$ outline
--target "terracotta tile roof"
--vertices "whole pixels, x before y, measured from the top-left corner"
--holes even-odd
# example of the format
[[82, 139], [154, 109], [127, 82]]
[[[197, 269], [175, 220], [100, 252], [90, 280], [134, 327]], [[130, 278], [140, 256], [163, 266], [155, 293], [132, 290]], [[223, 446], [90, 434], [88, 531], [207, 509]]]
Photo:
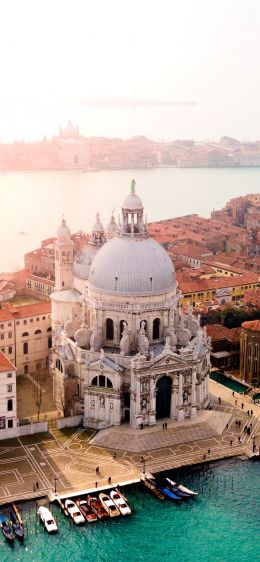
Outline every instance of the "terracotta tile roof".
[[254, 331], [260, 331], [260, 320], [252, 320], [254, 321], [249, 321], [245, 322], [242, 324], [242, 328]]
[[16, 370], [16, 368], [13, 364], [6, 356], [1, 350], [0, 353], [0, 372], [2, 372], [10, 370]]
[[15, 306], [10, 305], [0, 310], [0, 321], [2, 321], [22, 318], [40, 315], [43, 314], [50, 314], [51, 310], [51, 305], [50, 301], [46, 301], [28, 305], [24, 305], [13, 307]]
[[224, 326], [220, 324], [207, 324], [206, 327], [207, 335], [211, 337], [213, 341], [225, 339], [229, 341], [235, 342], [240, 340], [241, 327], [229, 329]]
[[230, 276], [224, 277], [220, 277], [217, 279], [204, 279], [188, 281], [183, 280], [177, 272], [177, 279], [179, 282], [180, 288], [183, 293], [194, 293], [203, 291], [208, 290], [215, 290], [219, 288], [224, 288], [240, 286], [251, 284], [256, 284], [260, 283], [260, 279], [258, 274], [252, 273], [246, 273], [243, 275]]

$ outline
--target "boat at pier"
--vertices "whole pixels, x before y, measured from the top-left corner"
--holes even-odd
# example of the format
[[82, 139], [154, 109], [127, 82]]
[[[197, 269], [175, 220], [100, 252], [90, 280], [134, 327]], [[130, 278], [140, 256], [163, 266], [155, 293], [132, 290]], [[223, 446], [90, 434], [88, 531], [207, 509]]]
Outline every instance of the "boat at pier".
[[10, 514], [10, 521], [12, 529], [15, 535], [20, 542], [23, 542], [24, 538], [24, 529], [23, 525], [18, 519], [14, 511], [11, 511]]
[[109, 514], [108, 513], [104, 508], [101, 502], [98, 498], [91, 496], [87, 496], [87, 503], [88, 505], [91, 509], [97, 516], [99, 520], [107, 519], [109, 518]]
[[15, 537], [13, 533], [12, 528], [9, 524], [8, 526], [6, 519], [4, 515], [0, 515], [0, 525], [3, 534], [8, 543], [12, 544], [14, 541]]
[[169, 483], [171, 487], [175, 489], [175, 488], [181, 492], [186, 494], [190, 497], [193, 497], [198, 496], [198, 493], [193, 491], [182, 485], [177, 485], [177, 483], [168, 478], [166, 478], [167, 482]]
[[108, 513], [110, 517], [113, 517], [120, 516], [120, 512], [118, 508], [111, 498], [106, 494], [102, 493], [100, 493], [99, 496], [100, 501], [104, 508]]
[[48, 533], [54, 533], [58, 531], [58, 528], [55, 520], [51, 512], [48, 508], [44, 506], [40, 506], [38, 510], [38, 514], [40, 518], [40, 519]]
[[154, 480], [146, 477], [144, 481], [145, 485], [160, 499], [165, 499], [166, 497], [177, 502], [180, 502], [182, 498], [176, 494], [168, 488], [160, 485]]
[[65, 502], [65, 508], [67, 509], [70, 516], [72, 520], [76, 525], [81, 524], [85, 522], [85, 519], [81, 512], [79, 510], [78, 506], [72, 500], [68, 499], [66, 499]]
[[117, 490], [112, 490], [110, 493], [110, 497], [115, 504], [118, 509], [122, 515], [129, 515], [131, 514], [131, 510], [126, 501], [126, 500], [122, 494]]
[[97, 516], [88, 505], [86, 500], [81, 500], [80, 498], [76, 500], [76, 504], [78, 507], [82, 515], [84, 516], [88, 523], [91, 523], [97, 521]]

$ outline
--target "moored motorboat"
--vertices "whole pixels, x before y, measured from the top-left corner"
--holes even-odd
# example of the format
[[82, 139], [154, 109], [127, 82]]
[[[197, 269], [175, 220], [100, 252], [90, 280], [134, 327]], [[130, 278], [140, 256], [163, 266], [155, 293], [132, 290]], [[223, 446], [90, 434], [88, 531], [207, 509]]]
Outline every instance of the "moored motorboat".
[[80, 498], [76, 500], [76, 504], [78, 507], [80, 511], [87, 521], [87, 522], [91, 523], [97, 521], [97, 516], [89, 506], [86, 500], [81, 500]]
[[187, 494], [187, 495], [191, 497], [196, 496], [198, 496], [198, 493], [193, 491], [182, 485], [177, 485], [177, 483], [168, 478], [166, 478], [167, 482], [172, 486], [170, 487], [175, 487], [182, 492]]
[[12, 510], [10, 513], [10, 521], [12, 529], [15, 535], [21, 543], [24, 539], [24, 528], [22, 524], [23, 523], [20, 523], [15, 514]]
[[101, 502], [98, 498], [91, 496], [87, 496], [87, 504], [91, 509], [97, 516], [99, 520], [109, 519], [109, 515], [108, 513], [104, 508]]
[[85, 518], [84, 517], [77, 506], [72, 500], [68, 499], [66, 499], [65, 502], [65, 507], [67, 510], [72, 520], [76, 525], [81, 524], [85, 522]]
[[127, 515], [131, 514], [131, 510], [127, 503], [126, 504], [126, 500], [118, 490], [112, 490], [110, 493], [110, 497], [115, 504], [118, 509], [122, 515]]
[[55, 520], [51, 512], [48, 508], [44, 506], [40, 506], [38, 510], [38, 514], [40, 518], [40, 519], [48, 533], [54, 533], [58, 531], [58, 528]]
[[100, 492], [99, 497], [100, 501], [104, 508], [108, 513], [110, 517], [113, 517], [120, 516], [120, 512], [118, 508], [112, 500], [107, 494], [101, 493]]
[[0, 515], [0, 526], [2, 530], [2, 532], [6, 540], [11, 544], [13, 543], [15, 538], [13, 533], [12, 530], [11, 526], [8, 525], [6, 519], [4, 515]]

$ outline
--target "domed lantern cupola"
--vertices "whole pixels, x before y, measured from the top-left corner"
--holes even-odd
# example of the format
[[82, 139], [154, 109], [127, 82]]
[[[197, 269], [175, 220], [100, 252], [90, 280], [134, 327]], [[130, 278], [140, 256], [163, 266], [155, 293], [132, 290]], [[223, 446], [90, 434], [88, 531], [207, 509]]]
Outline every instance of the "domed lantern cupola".
[[92, 245], [95, 245], [102, 246], [106, 240], [103, 224], [101, 222], [99, 213], [97, 211], [96, 216], [96, 221], [93, 226], [91, 239], [89, 243]]
[[131, 183], [131, 192], [125, 199], [122, 206], [123, 223], [124, 224], [120, 225], [119, 232], [120, 235], [129, 235], [133, 237], [147, 237], [148, 235], [147, 225], [144, 224], [143, 215], [144, 208], [140, 197], [136, 194], [135, 189], [136, 183], [134, 178]]
[[55, 290], [59, 290], [68, 289], [72, 287], [72, 278], [73, 256], [74, 245], [71, 239], [71, 233], [69, 228], [67, 225], [64, 216], [60, 225], [57, 231], [57, 239], [55, 243]]

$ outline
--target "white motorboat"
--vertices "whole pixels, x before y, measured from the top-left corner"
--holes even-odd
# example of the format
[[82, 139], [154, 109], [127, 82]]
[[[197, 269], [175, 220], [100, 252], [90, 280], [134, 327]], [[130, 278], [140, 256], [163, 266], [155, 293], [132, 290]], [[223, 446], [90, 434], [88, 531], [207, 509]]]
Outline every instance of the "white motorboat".
[[120, 512], [118, 508], [112, 500], [107, 494], [101, 493], [100, 492], [99, 497], [100, 501], [104, 508], [110, 516], [111, 517], [119, 516], [120, 514]]
[[65, 502], [65, 507], [67, 510], [71, 518], [76, 525], [81, 524], [85, 522], [85, 520], [84, 516], [80, 513], [79, 509], [75, 503], [71, 500], [70, 499], [66, 499]]
[[40, 506], [38, 510], [38, 514], [45, 528], [48, 532], [49, 533], [57, 532], [58, 528], [54, 518], [51, 512], [48, 508], [44, 506]]
[[122, 515], [127, 515], [131, 514], [131, 510], [129, 506], [127, 504], [125, 499], [120, 492], [117, 491], [119, 490], [112, 490], [110, 493], [110, 497], [117, 507]]
[[196, 496], [199, 494], [195, 492], [182, 485], [177, 485], [177, 483], [173, 481], [168, 478], [165, 479], [170, 483], [170, 485], [177, 488], [181, 491], [191, 496]]

